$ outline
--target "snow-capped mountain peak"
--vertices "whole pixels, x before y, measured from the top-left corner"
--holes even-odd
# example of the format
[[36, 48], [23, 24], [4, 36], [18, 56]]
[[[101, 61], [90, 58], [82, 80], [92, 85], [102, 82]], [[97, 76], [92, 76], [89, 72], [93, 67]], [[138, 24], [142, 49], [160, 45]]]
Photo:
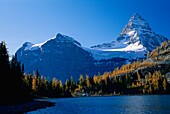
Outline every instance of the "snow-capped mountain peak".
[[36, 50], [41, 49], [42, 45], [46, 44], [48, 42], [54, 41], [58, 43], [72, 43], [78, 46], [82, 46], [81, 45], [79, 42], [68, 36], [60, 34], [59, 32], [56, 36], [42, 43], [36, 44], [31, 43], [29, 42], [25, 42], [23, 45], [23, 46], [25, 49], [23, 50], [28, 51], [32, 51]]
[[133, 25], [144, 26], [148, 26], [149, 28], [149, 24], [137, 13], [135, 13], [130, 19], [128, 23], [128, 24]]
[[63, 81], [66, 79], [70, 79], [70, 76], [74, 76], [73, 78], [77, 80], [79, 79], [80, 74], [85, 75], [91, 75], [98, 74], [98, 72], [103, 73], [106, 71], [110, 71], [117, 67], [119, 67], [129, 62], [137, 59], [141, 59], [146, 57], [146, 52], [154, 49], [166, 40], [167, 41], [168, 39], [164, 37], [153, 32], [152, 31], [148, 23], [138, 14], [134, 14], [130, 19], [116, 40], [109, 43], [105, 43], [100, 45], [93, 46], [89, 48], [82, 47], [80, 43], [75, 40], [71, 37], [58, 33], [55, 37], [50, 39], [45, 42], [38, 44], [33, 44], [29, 42], [24, 43], [22, 47], [18, 49], [16, 53], [19, 61], [24, 64], [26, 73], [34, 71], [38, 68], [41, 74], [45, 76], [51, 76], [49, 77], [57, 76], [57, 78]]
[[70, 78], [70, 76], [74, 76], [74, 79], [78, 80], [80, 74], [86, 75], [84, 74], [91, 75], [95, 73], [90, 68], [90, 66], [94, 66], [93, 62], [94, 62], [93, 58], [90, 53], [85, 50], [81, 47], [81, 44], [72, 38], [68, 36], [58, 33], [56, 36], [42, 43], [38, 44], [33, 44], [29, 42], [24, 43], [23, 46], [18, 49], [16, 53], [19, 61], [24, 64], [25, 70], [28, 73], [34, 71], [38, 68], [39, 71], [42, 75], [51, 77], [58, 76], [58, 79], [65, 81], [65, 80]]
[[[166, 40], [167, 41], [168, 39], [164, 37], [153, 32], [150, 27], [148, 23], [137, 13], [135, 13], [130, 19], [128, 23], [127, 23], [117, 39], [115, 39], [117, 40], [110, 43], [106, 43], [93, 46], [90, 48], [101, 49], [116, 49], [120, 47], [121, 47], [120, 51], [121, 50], [123, 50], [122, 48], [126, 49], [127, 51], [131, 51], [136, 50], [136, 51], [141, 50], [139, 51], [143, 50], [150, 51], [154, 49], [158, 46], [160, 46], [162, 42]], [[121, 45], [123, 46], [118, 46]], [[129, 48], [130, 47], [132, 48]]]

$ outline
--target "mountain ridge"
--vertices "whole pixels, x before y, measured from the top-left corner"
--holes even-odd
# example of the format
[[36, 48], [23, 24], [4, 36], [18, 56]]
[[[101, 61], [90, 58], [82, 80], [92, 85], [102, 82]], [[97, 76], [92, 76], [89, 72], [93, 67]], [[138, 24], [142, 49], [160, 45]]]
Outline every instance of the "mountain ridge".
[[[107, 71], [111, 71], [117, 67], [121, 67], [124, 64], [126, 64], [135, 60], [140, 60], [146, 57], [146, 53], [151, 49], [161, 45], [160, 44], [162, 41], [167, 39], [151, 31], [149, 24], [138, 14], [134, 14], [136, 15], [132, 16], [128, 23], [122, 31], [117, 40], [107, 44], [99, 45], [95, 47], [89, 48], [84, 47], [77, 41], [71, 37], [58, 33], [55, 37], [48, 40], [42, 43], [38, 44], [33, 44], [29, 42], [25, 42], [22, 47], [18, 49], [16, 53], [20, 62], [25, 66], [26, 73], [34, 71], [38, 68], [42, 75], [52, 77], [57, 77], [57, 79], [64, 81], [72, 76], [75, 80], [79, 79], [80, 74], [85, 75], [93, 76], [98, 74], [98, 72], [103, 73]], [[141, 30], [146, 32], [138, 34]], [[158, 38], [157, 42], [152, 40]], [[141, 22], [138, 26], [137, 24], [140, 20]], [[144, 40], [140, 40], [141, 36]], [[147, 38], [148, 35], [150, 38]], [[144, 43], [148, 42], [150, 43]]]
[[49, 76], [51, 80], [53, 76], [54, 77], [57, 77], [64, 82], [66, 79], [70, 79], [72, 75], [76, 81], [78, 79], [80, 74], [86, 75], [85, 74], [91, 75], [92, 69], [94, 66], [93, 62], [93, 58], [90, 53], [81, 48], [81, 44], [79, 43], [75, 40], [70, 37], [64, 35], [58, 34], [54, 37], [55, 38], [50, 39], [43, 43], [39, 44], [34, 44], [26, 42], [16, 53], [19, 61], [21, 61], [21, 64], [24, 64], [26, 74], [27, 73], [32, 72], [38, 69], [40, 73], [44, 76]]
[[26, 51], [31, 51], [36, 50], [40, 48], [42, 48], [40, 47], [48, 42], [53, 40], [57, 42], [71, 42], [75, 44], [76, 45], [81, 46], [81, 44], [77, 41], [71, 37], [64, 35], [60, 33], [59, 32], [56, 36], [42, 43], [36, 44], [34, 44], [30, 42], [26, 42], [23, 44], [23, 48], [24, 46]]

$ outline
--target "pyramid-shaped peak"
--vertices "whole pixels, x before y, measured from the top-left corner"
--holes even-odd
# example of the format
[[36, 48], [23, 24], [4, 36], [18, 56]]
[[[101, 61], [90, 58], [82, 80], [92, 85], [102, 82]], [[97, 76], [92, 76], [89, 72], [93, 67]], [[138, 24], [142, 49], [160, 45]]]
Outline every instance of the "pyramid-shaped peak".
[[145, 20], [145, 19], [141, 17], [142, 16], [138, 14], [140, 13], [135, 13], [130, 19], [128, 23], [130, 25], [136, 25], [141, 26], [145, 26], [149, 27], [149, 25]]
[[128, 33], [131, 33], [132, 30], [132, 32], [135, 31], [139, 33], [137, 34], [139, 34], [141, 30], [150, 31], [151, 31], [151, 28], [150, 28], [148, 23], [138, 14], [140, 13], [135, 13], [130, 19], [129, 21], [124, 28], [121, 33], [120, 36], [125, 35]]
[[150, 27], [148, 23], [137, 13], [135, 13], [130, 19], [128, 23], [125, 26], [119, 36], [116, 40], [110, 43], [105, 43], [93, 46], [90, 48], [93, 48], [114, 49], [112, 50], [121, 48], [119, 49], [126, 47], [127, 50], [125, 51], [130, 50], [141, 51], [145, 50], [150, 51], [154, 49], [158, 46], [160, 46], [161, 43], [168, 40], [168, 39], [164, 37], [153, 32]]

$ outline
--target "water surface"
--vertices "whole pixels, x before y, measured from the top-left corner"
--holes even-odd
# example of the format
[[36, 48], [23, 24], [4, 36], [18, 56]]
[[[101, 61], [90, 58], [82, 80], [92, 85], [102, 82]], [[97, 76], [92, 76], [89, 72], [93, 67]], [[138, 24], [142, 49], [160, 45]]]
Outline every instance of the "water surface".
[[104, 114], [109, 113], [107, 114], [116, 113], [127, 113], [132, 114], [137, 113], [135, 114], [148, 113], [167, 113], [165, 114], [169, 113], [170, 114], [170, 95], [144, 95], [146, 96], [141, 95], [139, 96], [121, 96], [101, 97], [88, 97], [70, 98], [50, 99], [45, 99], [45, 100], [54, 102], [56, 103], [55, 106], [51, 107], [47, 107], [46, 109], [40, 109], [35, 111], [29, 112], [30, 114], [39, 113], [39, 114], [43, 113], [66, 114], [71, 113], [76, 114], [80, 113], [81, 114], [93, 114], [95, 113], [100, 114]]

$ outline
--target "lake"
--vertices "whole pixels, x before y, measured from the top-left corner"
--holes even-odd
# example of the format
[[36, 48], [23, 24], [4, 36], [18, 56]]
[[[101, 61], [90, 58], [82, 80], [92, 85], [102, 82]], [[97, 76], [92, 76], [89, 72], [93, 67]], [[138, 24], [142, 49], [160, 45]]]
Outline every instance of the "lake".
[[65, 114], [69, 113], [78, 114], [92, 114], [96, 113], [98, 114], [102, 114], [109, 113], [107, 114], [116, 113], [128, 113], [132, 114], [137, 113], [135, 114], [144, 113], [167, 113], [165, 114], [170, 113], [170, 95], [141, 95], [137, 96], [121, 96], [101, 97], [87, 97], [69, 98], [49, 99], [42, 99], [44, 100], [51, 101], [56, 103], [55, 106], [51, 107], [48, 107], [44, 109], [40, 109], [35, 111], [27, 112], [31, 114], [37, 113], [41, 114], [44, 113]]

